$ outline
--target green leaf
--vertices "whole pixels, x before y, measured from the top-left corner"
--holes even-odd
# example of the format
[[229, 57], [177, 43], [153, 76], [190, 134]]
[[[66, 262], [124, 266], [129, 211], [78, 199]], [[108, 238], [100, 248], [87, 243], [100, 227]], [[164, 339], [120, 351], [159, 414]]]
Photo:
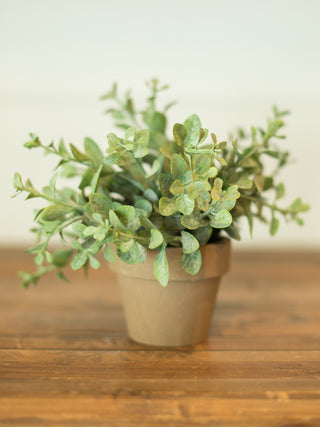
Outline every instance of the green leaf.
[[86, 137], [84, 141], [84, 144], [85, 152], [92, 161], [94, 166], [98, 167], [102, 164], [103, 160], [103, 155], [99, 147], [95, 141], [88, 137]]
[[174, 179], [181, 179], [183, 176], [186, 170], [187, 166], [185, 161], [182, 157], [182, 156], [176, 153], [174, 153], [171, 158], [170, 166], [171, 172], [172, 175]]
[[189, 215], [193, 212], [194, 206], [194, 200], [193, 200], [187, 195], [182, 195], [177, 198], [175, 203], [177, 208], [182, 214]]
[[89, 255], [90, 263], [91, 267], [94, 269], [98, 269], [100, 266], [100, 264], [98, 260], [91, 255]]
[[139, 218], [141, 224], [145, 229], [149, 230], [156, 229], [156, 226], [147, 218], [145, 216], [141, 215]]
[[237, 185], [233, 185], [229, 187], [228, 188], [228, 189], [222, 193], [221, 200], [226, 201], [233, 201], [239, 198], [240, 197], [240, 193], [236, 190], [238, 190], [238, 186]]
[[142, 158], [148, 155], [149, 152], [148, 147], [147, 145], [139, 145], [133, 148], [135, 149], [133, 150], [135, 158]]
[[192, 214], [188, 215], [183, 215], [181, 218], [181, 223], [185, 228], [189, 229], [194, 230], [200, 227], [201, 227], [202, 222], [201, 221], [201, 216], [199, 212], [198, 211], [194, 211]]
[[156, 173], [158, 172], [161, 167], [160, 163], [158, 159], [155, 159], [153, 163], [150, 171], [147, 175], [147, 179], [148, 178], [152, 176]]
[[253, 218], [251, 210], [251, 202], [246, 200], [241, 200], [241, 205], [243, 208], [248, 221], [249, 227], [250, 235], [252, 238], [253, 226]]
[[114, 211], [110, 209], [109, 212], [109, 218], [110, 222], [114, 228], [115, 228], [125, 233], [127, 233], [127, 229], [122, 223], [117, 215]]
[[66, 266], [69, 262], [72, 256], [73, 252], [73, 250], [56, 250], [53, 255], [53, 259], [52, 263], [56, 266], [61, 268], [62, 267]]
[[134, 243], [128, 251], [124, 253], [119, 249], [121, 248], [117, 248], [117, 254], [120, 259], [125, 262], [131, 265], [138, 263], [140, 259], [141, 254], [137, 243], [135, 241]]
[[95, 232], [97, 227], [93, 226], [89, 226], [88, 228], [87, 226], [83, 232], [83, 234], [85, 237], [92, 236]]
[[223, 182], [221, 178], [216, 178], [214, 181], [214, 185], [211, 191], [211, 196], [213, 201], [219, 201], [222, 193]]
[[164, 196], [170, 196], [170, 188], [174, 180], [173, 179], [170, 173], [166, 172], [162, 173], [161, 173], [159, 177], [159, 183], [161, 194]]
[[55, 198], [55, 194], [56, 188], [55, 189], [57, 179], [58, 177], [58, 173], [55, 173], [50, 180], [49, 186], [51, 190], [53, 197], [54, 198]]
[[100, 250], [103, 245], [101, 242], [97, 241], [93, 241], [91, 245], [87, 247], [86, 251], [91, 255], [96, 255]]
[[70, 155], [66, 147], [63, 139], [61, 137], [59, 144], [58, 151], [61, 157], [65, 157], [69, 158], [70, 156]]
[[71, 143], [70, 144], [70, 148], [74, 158], [79, 161], [81, 162], [85, 162], [91, 159], [89, 157], [87, 154], [83, 153], [82, 152], [78, 150], [78, 148]]
[[129, 251], [133, 245], [135, 241], [133, 240], [135, 239], [129, 239], [131, 240], [121, 242], [119, 247], [121, 251], [121, 252], [125, 253]]
[[199, 192], [198, 185], [195, 185], [199, 183], [197, 182], [195, 183], [193, 182], [187, 186], [187, 195], [188, 195], [190, 199], [194, 200], [199, 196]]
[[195, 173], [201, 176], [208, 171], [211, 165], [211, 159], [210, 155], [206, 154], [199, 154], [193, 157], [193, 166]]
[[181, 234], [181, 240], [183, 251], [186, 255], [187, 254], [191, 253], [195, 251], [199, 248], [199, 243], [197, 239], [193, 235], [188, 232], [184, 231], [182, 231]]
[[79, 269], [87, 262], [88, 256], [85, 252], [82, 252], [74, 256], [72, 263], [71, 261], [71, 267], [73, 270], [77, 270]]
[[155, 229], [151, 229], [150, 241], [149, 246], [150, 249], [154, 249], [161, 245], [162, 244], [164, 239], [162, 234], [159, 230]]
[[212, 178], [216, 177], [217, 173], [218, 173], [218, 169], [215, 167], [211, 167], [202, 175], [204, 179], [205, 178]]
[[24, 187], [23, 184], [21, 176], [19, 173], [15, 173], [14, 175], [13, 182], [14, 188], [19, 191], [22, 191]]
[[122, 224], [126, 225], [134, 218], [135, 214], [135, 208], [132, 206], [127, 205], [123, 205], [118, 208], [115, 211]]
[[98, 213], [102, 216], [103, 219], [107, 218], [112, 205], [112, 201], [107, 197], [102, 194], [98, 193], [91, 193], [89, 196], [89, 202], [93, 212]]
[[152, 205], [148, 200], [144, 199], [138, 199], [134, 204], [135, 207], [139, 209], [141, 209], [146, 212], [147, 216], [149, 217], [151, 214], [153, 210], [153, 206]]
[[83, 173], [81, 181], [79, 185], [79, 189], [82, 190], [90, 186], [94, 175], [96, 171], [96, 168], [87, 168]]
[[164, 242], [163, 244], [159, 254], [157, 256], [154, 263], [154, 274], [156, 278], [163, 287], [166, 287], [168, 283], [169, 277], [169, 271], [168, 264], [166, 256], [166, 245]]
[[45, 221], [53, 221], [61, 218], [67, 214], [72, 211], [72, 208], [67, 206], [56, 204], [52, 204], [44, 209], [41, 214], [40, 217]]
[[69, 279], [65, 276], [61, 270], [58, 270], [57, 273], [58, 278], [63, 281], [68, 282], [69, 282]]
[[211, 226], [199, 226], [201, 227], [193, 231], [193, 234], [198, 241], [200, 246], [203, 246], [208, 243], [212, 234], [213, 228], [212, 230]]
[[97, 189], [98, 183], [103, 165], [100, 165], [100, 166], [95, 173], [92, 178], [91, 183], [91, 188], [93, 192], [94, 193], [95, 193]]
[[151, 121], [149, 126], [151, 131], [159, 132], [164, 134], [165, 133], [166, 125], [166, 116], [162, 113], [158, 112], [154, 112], [152, 116]]
[[112, 98], [115, 98], [117, 94], [117, 83], [114, 83], [112, 87], [107, 93], [100, 97], [102, 98], [99, 99], [104, 100]]
[[230, 237], [235, 239], [236, 240], [240, 241], [241, 239], [240, 233], [239, 232], [236, 226], [235, 226], [233, 222], [230, 226], [224, 229]]
[[285, 188], [283, 183], [281, 183], [283, 182], [279, 183], [276, 189], [276, 198], [277, 200], [282, 198], [284, 196], [285, 192]]
[[128, 127], [125, 132], [125, 138], [126, 140], [134, 136], [136, 132], [136, 129], [133, 127]]
[[229, 211], [225, 209], [222, 209], [216, 214], [210, 218], [210, 225], [214, 228], [219, 228], [217, 229], [224, 228], [225, 228], [231, 225], [232, 221], [232, 217]]
[[270, 235], [273, 236], [277, 233], [279, 226], [279, 220], [274, 216], [273, 216], [271, 221], [270, 228]]
[[146, 156], [148, 153], [148, 145], [150, 133], [148, 129], [147, 129], [139, 131], [135, 134], [134, 141], [134, 146], [133, 150], [135, 158], [140, 158]]
[[105, 236], [106, 236], [107, 230], [103, 227], [94, 227], [97, 229], [94, 232], [93, 236], [96, 240], [100, 241], [104, 240]]
[[169, 216], [175, 214], [173, 213], [177, 212], [177, 208], [174, 199], [170, 199], [166, 197], [161, 197], [159, 203], [159, 208], [161, 215], [165, 216]]
[[199, 118], [195, 113], [187, 118], [183, 124], [183, 125], [187, 132], [187, 135], [185, 140], [185, 144], [190, 146], [192, 148], [198, 147], [197, 146], [199, 142], [199, 135], [201, 127], [201, 122]]
[[44, 255], [40, 253], [35, 257], [35, 261], [36, 265], [41, 266], [43, 264], [44, 260]]
[[202, 259], [200, 250], [199, 249], [191, 253], [187, 254], [183, 252], [181, 252], [180, 262], [181, 266], [188, 274], [193, 275], [197, 274], [199, 271], [201, 267], [202, 263]]
[[238, 180], [237, 184], [238, 188], [243, 189], [249, 189], [251, 188], [253, 184], [251, 180], [247, 177], [242, 177]]
[[144, 193], [144, 197], [150, 201], [151, 202], [155, 202], [159, 200], [159, 198], [156, 192], [150, 188], [147, 188]]
[[104, 258], [108, 261], [112, 263], [115, 263], [117, 259], [116, 256], [116, 255], [109, 245], [106, 245], [104, 251]]
[[72, 228], [75, 234], [80, 237], [83, 238], [85, 237], [84, 233], [86, 229], [86, 226], [84, 224], [80, 223], [74, 223], [73, 225], [72, 223]]
[[181, 182], [180, 180], [175, 180], [170, 187], [170, 192], [175, 195], [179, 195], [184, 193], [184, 187]]
[[176, 123], [173, 127], [173, 136], [178, 145], [181, 146], [184, 144], [185, 139], [187, 135], [187, 132], [183, 125], [179, 123]]
[[256, 175], [254, 178], [254, 182], [260, 194], [261, 192], [262, 194], [264, 187], [264, 177], [261, 175]]

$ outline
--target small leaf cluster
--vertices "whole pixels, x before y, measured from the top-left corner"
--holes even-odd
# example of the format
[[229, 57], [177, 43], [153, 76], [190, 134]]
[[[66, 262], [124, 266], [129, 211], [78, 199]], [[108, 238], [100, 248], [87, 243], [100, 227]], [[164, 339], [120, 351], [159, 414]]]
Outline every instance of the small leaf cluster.
[[[289, 113], [273, 108], [273, 117], [268, 121], [265, 129], [252, 127], [249, 133], [239, 128], [230, 142], [218, 141], [216, 135], [203, 128], [198, 116], [194, 113], [181, 122], [174, 125], [171, 133], [167, 133], [167, 111], [175, 103], [171, 103], [160, 109], [156, 106], [158, 93], [168, 88], [154, 79], [147, 83], [150, 93], [144, 109], [137, 109], [130, 93], [120, 96], [116, 84], [101, 98], [114, 104], [105, 111], [112, 117], [120, 133], [108, 133], [106, 146], [103, 151], [96, 142], [86, 136], [82, 150], [64, 142], [44, 144], [38, 136], [32, 133], [24, 146], [28, 149], [39, 148], [59, 159], [49, 184], [40, 189], [36, 189], [29, 178], [25, 182], [17, 172], [14, 177], [14, 184], [17, 194], [24, 192], [28, 198], [41, 198], [47, 201], [47, 206], [36, 211], [35, 226], [31, 229], [36, 235], [37, 245], [28, 251], [34, 255], [38, 270], [34, 273], [21, 272], [23, 285], [36, 284], [41, 277], [51, 270], [56, 270], [60, 278], [66, 280], [63, 270], [69, 264], [73, 270], [101, 267], [97, 255], [101, 252], [106, 260], [114, 264], [118, 258], [129, 264], [144, 263], [149, 249], [157, 251], [154, 267], [155, 276], [162, 286], [168, 285], [169, 273], [166, 247], [181, 247], [180, 265], [187, 273], [193, 275], [198, 273], [202, 263], [200, 247], [217, 240], [225, 233], [235, 239], [240, 240], [239, 222], [241, 218], [246, 216], [251, 234], [255, 218], [267, 224], [272, 236], [278, 231], [280, 216], [303, 225], [301, 214], [310, 209], [299, 197], [287, 207], [280, 206], [279, 202], [285, 194], [285, 185], [277, 180], [278, 173], [288, 163], [289, 153], [279, 148], [277, 143], [285, 138], [280, 132], [284, 126], [284, 117]], [[51, 250], [51, 239], [58, 234], [65, 249], [56, 251]], [[56, 185], [61, 177], [76, 180], [78, 184], [60, 188]], [[267, 171], [266, 158], [274, 160], [274, 171]]]

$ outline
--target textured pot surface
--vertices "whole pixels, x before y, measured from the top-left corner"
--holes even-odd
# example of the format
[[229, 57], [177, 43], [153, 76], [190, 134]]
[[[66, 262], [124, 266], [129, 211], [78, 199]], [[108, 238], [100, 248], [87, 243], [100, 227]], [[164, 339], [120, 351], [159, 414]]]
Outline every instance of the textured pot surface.
[[216, 243], [207, 245], [201, 248], [203, 264], [198, 275], [192, 276], [183, 271], [180, 265], [181, 248], [167, 248], [167, 255], [169, 270], [169, 282], [166, 288], [162, 287], [155, 279], [153, 273], [153, 264], [158, 252], [154, 251], [148, 251], [148, 257], [144, 264], [129, 265], [119, 260], [110, 267], [117, 273], [117, 275], [123, 298], [123, 304], [130, 338], [138, 342], [151, 345], [168, 346], [190, 345], [206, 340], [221, 276], [229, 270], [230, 260], [230, 240], [222, 239]]

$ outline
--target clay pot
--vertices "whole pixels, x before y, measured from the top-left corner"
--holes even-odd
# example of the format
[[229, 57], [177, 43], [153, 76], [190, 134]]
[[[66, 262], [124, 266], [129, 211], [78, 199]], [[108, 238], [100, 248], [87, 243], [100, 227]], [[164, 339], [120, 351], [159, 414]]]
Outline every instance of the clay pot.
[[169, 267], [169, 284], [164, 288], [158, 283], [153, 274], [153, 263], [159, 251], [148, 251], [147, 261], [143, 264], [129, 265], [120, 260], [109, 266], [116, 272], [123, 298], [123, 303], [129, 337], [135, 341], [146, 344], [160, 346], [179, 346], [196, 344], [207, 339], [212, 314], [221, 277], [225, 273], [229, 270], [230, 262], [230, 240], [221, 238], [218, 242], [201, 247], [201, 251], [203, 263], [199, 273], [193, 277], [182, 270], [179, 261], [182, 248], [167, 248], [167, 256]]

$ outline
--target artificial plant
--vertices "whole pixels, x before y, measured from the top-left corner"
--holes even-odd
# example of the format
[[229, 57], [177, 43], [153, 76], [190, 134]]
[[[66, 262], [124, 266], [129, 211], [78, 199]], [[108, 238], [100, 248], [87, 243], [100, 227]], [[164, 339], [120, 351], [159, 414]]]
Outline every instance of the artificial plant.
[[[310, 208], [298, 198], [287, 207], [280, 206], [279, 201], [285, 194], [284, 184], [277, 179], [278, 172], [288, 163], [289, 152], [279, 147], [285, 136], [279, 133], [284, 125], [284, 117], [289, 113], [273, 107], [273, 118], [268, 121], [265, 129], [252, 127], [249, 134], [240, 128], [230, 143], [218, 141], [215, 134], [202, 127], [199, 117], [193, 114], [182, 123], [176, 123], [167, 136], [167, 112], [173, 103], [159, 110], [156, 104], [158, 94], [167, 88], [154, 79], [147, 84], [151, 92], [143, 111], [137, 110], [129, 92], [120, 98], [116, 83], [102, 99], [113, 103], [106, 113], [111, 115], [120, 132], [107, 134], [108, 143], [103, 150], [90, 138], [84, 138], [84, 149], [80, 150], [72, 143], [67, 147], [62, 138], [57, 146], [53, 141], [45, 146], [37, 135], [30, 133], [30, 140], [24, 146], [29, 149], [40, 148], [46, 153], [58, 156], [57, 168], [48, 185], [39, 190], [34, 187], [29, 178], [25, 182], [17, 172], [14, 177], [14, 185], [17, 193], [26, 192], [28, 198], [42, 198], [48, 202], [48, 206], [37, 211], [35, 218], [36, 226], [31, 229], [36, 234], [37, 244], [27, 252], [35, 255], [35, 263], [39, 266], [35, 273], [20, 272], [24, 286], [35, 284], [46, 272], [56, 269], [60, 279], [66, 279], [62, 269], [70, 263], [73, 270], [90, 267], [97, 269], [100, 265], [96, 255], [102, 250], [106, 261], [115, 262], [118, 257], [128, 264], [143, 263], [146, 259], [148, 249], [158, 251], [154, 266], [154, 273], [161, 285], [167, 286], [169, 276], [166, 248], [182, 246], [180, 265], [187, 273], [195, 275], [199, 270], [202, 262], [199, 247], [218, 240], [223, 233], [240, 241], [239, 218], [246, 216], [251, 234], [255, 219], [268, 224], [271, 236], [277, 232], [280, 216], [303, 225], [300, 214]], [[58, 177], [78, 178], [78, 185], [60, 188], [56, 186]], [[49, 246], [52, 236], [59, 236], [66, 249], [52, 250]], [[272, 172], [266, 172], [266, 158], [273, 158], [275, 166]]]

